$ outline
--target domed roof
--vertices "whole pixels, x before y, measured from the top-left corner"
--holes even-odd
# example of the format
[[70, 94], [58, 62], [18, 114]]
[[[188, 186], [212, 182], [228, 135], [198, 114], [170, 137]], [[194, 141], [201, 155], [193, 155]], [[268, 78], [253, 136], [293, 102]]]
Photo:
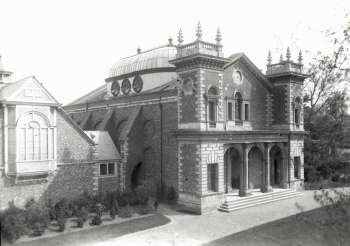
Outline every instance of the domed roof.
[[169, 45], [165, 45], [167, 46], [162, 46], [154, 49], [148, 50], [132, 56], [124, 58], [112, 66], [109, 73], [109, 77], [113, 77], [131, 73], [144, 70], [160, 68], [175, 68], [175, 66], [169, 63], [169, 60], [175, 59], [177, 51], [175, 46]]

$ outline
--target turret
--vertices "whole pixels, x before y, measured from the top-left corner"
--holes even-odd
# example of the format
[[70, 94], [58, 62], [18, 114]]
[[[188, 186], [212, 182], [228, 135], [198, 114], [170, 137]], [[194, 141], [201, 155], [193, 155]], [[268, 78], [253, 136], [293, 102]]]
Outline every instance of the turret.
[[0, 54], [0, 84], [5, 83], [6, 83], [10, 82], [10, 80], [12, 73], [11, 71], [7, 70], [2, 62], [2, 58]]
[[294, 62], [292, 59], [292, 55], [289, 46], [286, 52], [286, 59], [284, 59], [282, 54], [281, 54], [279, 63], [273, 63], [271, 52], [268, 55], [268, 61], [266, 75], [274, 87], [273, 114], [273, 125], [277, 128], [282, 128], [292, 130], [303, 130], [303, 113], [302, 100], [303, 96], [302, 92], [304, 79], [308, 76], [303, 72], [302, 54], [300, 50], [298, 57], [298, 62]]

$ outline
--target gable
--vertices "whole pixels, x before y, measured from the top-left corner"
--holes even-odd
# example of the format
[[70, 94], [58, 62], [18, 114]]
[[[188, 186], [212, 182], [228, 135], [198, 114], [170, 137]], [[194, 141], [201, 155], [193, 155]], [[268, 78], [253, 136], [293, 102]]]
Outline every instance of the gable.
[[60, 105], [57, 101], [43, 86], [34, 76], [24, 78], [24, 79], [8, 85], [1, 93], [2, 97], [1, 99], [8, 102], [19, 103], [30, 103], [50, 105]]
[[[223, 75], [224, 87], [224, 96], [228, 97], [232, 97], [235, 92], [239, 91], [245, 99], [252, 99], [253, 95], [260, 91], [265, 94], [269, 89], [254, 73], [251, 68], [245, 63], [239, 60], [235, 61], [237, 62], [231, 64], [230, 66], [226, 67]], [[241, 75], [241, 79], [237, 79], [240, 77]]]

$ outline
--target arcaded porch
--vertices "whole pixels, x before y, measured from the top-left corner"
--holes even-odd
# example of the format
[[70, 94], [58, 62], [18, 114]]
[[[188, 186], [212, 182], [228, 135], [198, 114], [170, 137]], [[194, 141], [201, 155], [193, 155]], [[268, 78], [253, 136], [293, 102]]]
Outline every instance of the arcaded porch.
[[241, 197], [250, 195], [258, 191], [264, 193], [273, 191], [273, 189], [287, 189], [290, 178], [287, 155], [287, 145], [283, 143], [243, 143], [241, 144], [235, 143], [233, 144], [225, 144], [224, 167], [224, 181], [225, 193], [234, 194]]

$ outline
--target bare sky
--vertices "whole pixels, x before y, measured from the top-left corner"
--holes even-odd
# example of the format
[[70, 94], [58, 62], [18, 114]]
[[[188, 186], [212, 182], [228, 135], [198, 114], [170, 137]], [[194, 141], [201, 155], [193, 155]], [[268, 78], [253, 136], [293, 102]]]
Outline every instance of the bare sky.
[[311, 55], [304, 51], [313, 52], [324, 47], [325, 41], [323, 31], [328, 28], [339, 29], [344, 22], [345, 13], [350, 11], [350, 0], [318, 1], [310, 0], [268, 1], [230, 1], [198, 1], [182, 0], [170, 1], [160, 0], [136, 1], [132, 0], [116, 1], [62, 0], [58, 1], [40, 0], [0, 0], [0, 51], [5, 65], [13, 71], [15, 80], [28, 75], [35, 75], [56, 98], [60, 102], [65, 104], [102, 85], [112, 64], [122, 58], [136, 53], [136, 48], [147, 49], [167, 43], [170, 35], [175, 39], [180, 26], [184, 33], [185, 43], [193, 41], [195, 37], [195, 27], [200, 20], [203, 28], [203, 40], [214, 41], [217, 26], [222, 30], [225, 57], [237, 52], [244, 52], [257, 66], [265, 71], [267, 53], [270, 48], [276, 62], [279, 58], [280, 52], [284, 54], [287, 46], [291, 47], [292, 55], [296, 58], [299, 49], [303, 49], [306, 59]]

